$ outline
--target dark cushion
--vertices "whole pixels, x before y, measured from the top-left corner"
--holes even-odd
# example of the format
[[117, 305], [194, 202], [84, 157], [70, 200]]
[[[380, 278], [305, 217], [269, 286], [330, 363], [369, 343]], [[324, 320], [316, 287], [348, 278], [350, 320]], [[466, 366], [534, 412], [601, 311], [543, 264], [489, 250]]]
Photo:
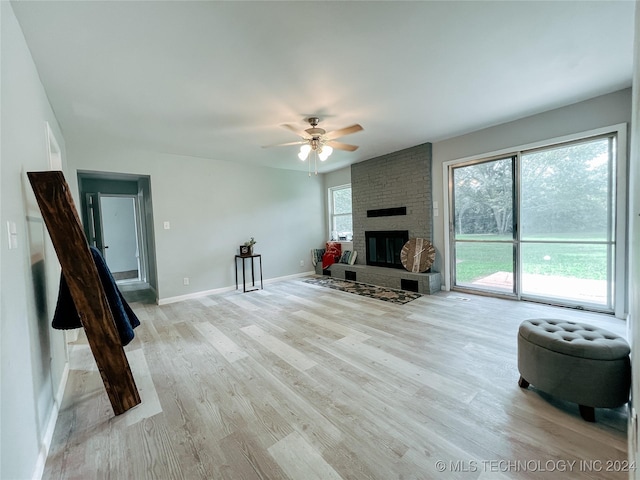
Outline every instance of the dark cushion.
[[350, 250], [347, 250], [343, 252], [341, 257], [340, 258], [339, 263], [345, 264], [349, 264], [352, 253]]
[[[126, 301], [119, 288], [99, 250], [94, 247], [90, 247], [91, 252], [109, 306], [123, 346], [131, 342], [134, 337], [133, 329], [140, 325], [140, 321]], [[61, 274], [59, 291], [57, 303], [52, 322], [53, 329], [70, 329], [81, 328], [82, 324], [69, 289], [63, 274]], [[98, 295], [100, 292], [87, 292], [87, 294]]]
[[322, 258], [325, 252], [325, 249], [311, 249], [312, 262], [313, 266], [316, 266], [317, 264], [322, 262]]

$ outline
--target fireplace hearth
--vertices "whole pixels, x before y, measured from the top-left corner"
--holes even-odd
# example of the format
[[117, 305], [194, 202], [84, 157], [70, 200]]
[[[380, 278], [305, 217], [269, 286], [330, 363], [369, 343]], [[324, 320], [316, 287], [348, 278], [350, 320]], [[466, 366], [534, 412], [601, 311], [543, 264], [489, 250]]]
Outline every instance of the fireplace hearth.
[[409, 234], [407, 230], [395, 230], [391, 231], [365, 231], [366, 253], [366, 265], [404, 269], [400, 259], [400, 253], [402, 248], [409, 238]]

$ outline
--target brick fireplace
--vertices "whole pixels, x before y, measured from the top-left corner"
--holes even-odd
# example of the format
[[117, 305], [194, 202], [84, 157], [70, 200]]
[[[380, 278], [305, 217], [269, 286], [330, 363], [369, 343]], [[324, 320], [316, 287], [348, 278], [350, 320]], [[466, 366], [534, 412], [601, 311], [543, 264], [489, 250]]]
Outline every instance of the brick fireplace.
[[[429, 294], [433, 294], [441, 289], [441, 275], [436, 272], [415, 273], [407, 271], [398, 260], [405, 238], [419, 237], [432, 240], [431, 166], [432, 158], [432, 147], [430, 142], [352, 165], [351, 172], [353, 230], [353, 249], [358, 252], [355, 266], [336, 262], [325, 273], [337, 278]], [[368, 245], [381, 250], [370, 255]]]
[[359, 253], [355, 264], [365, 265], [367, 257], [365, 232], [380, 231], [407, 230], [410, 238], [417, 237], [432, 239], [432, 213], [431, 180], [432, 146], [430, 142], [351, 165], [351, 178], [353, 209], [353, 249]]

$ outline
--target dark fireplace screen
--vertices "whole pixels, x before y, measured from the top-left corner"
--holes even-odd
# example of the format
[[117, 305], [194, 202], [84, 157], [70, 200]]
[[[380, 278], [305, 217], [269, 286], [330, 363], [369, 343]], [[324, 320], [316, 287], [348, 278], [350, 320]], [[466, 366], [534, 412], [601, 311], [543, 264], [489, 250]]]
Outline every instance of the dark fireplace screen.
[[408, 231], [365, 231], [366, 247], [366, 261], [367, 265], [395, 268], [403, 268], [400, 258], [400, 253], [402, 248], [409, 238]]

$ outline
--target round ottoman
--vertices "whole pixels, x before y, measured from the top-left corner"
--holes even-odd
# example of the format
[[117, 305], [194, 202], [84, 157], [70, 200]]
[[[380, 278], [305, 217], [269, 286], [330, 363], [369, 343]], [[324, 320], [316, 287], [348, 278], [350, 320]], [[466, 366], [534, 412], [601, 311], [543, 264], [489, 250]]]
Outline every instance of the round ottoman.
[[618, 407], [628, 402], [631, 382], [630, 347], [622, 337], [602, 329], [585, 324], [553, 319], [534, 319], [523, 321], [519, 328], [518, 339], [518, 367], [520, 374], [519, 386], [526, 389], [531, 383], [542, 391], [579, 405], [581, 416], [588, 421], [595, 421], [594, 407]]

